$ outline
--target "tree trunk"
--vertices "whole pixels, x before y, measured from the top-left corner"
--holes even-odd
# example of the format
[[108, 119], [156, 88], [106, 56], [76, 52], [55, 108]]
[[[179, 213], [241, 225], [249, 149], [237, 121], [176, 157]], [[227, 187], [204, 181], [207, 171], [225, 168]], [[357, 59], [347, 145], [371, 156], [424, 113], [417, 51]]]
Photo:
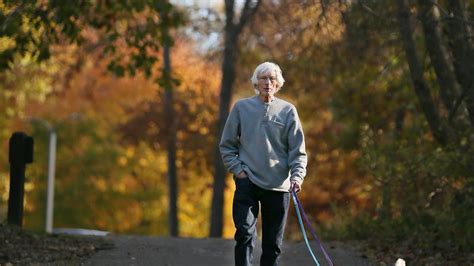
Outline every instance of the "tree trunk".
[[[221, 159], [220, 153], [218, 145], [216, 145], [215, 152], [215, 159], [213, 193], [211, 215], [210, 237], [221, 237], [223, 229], [223, 214], [224, 196], [226, 169]], [[219, 111], [218, 130], [217, 141], [219, 141], [224, 126], [229, 113], [230, 103], [232, 92], [232, 87], [235, 77], [235, 68], [234, 64], [235, 60], [235, 44], [229, 39], [229, 44], [225, 46], [224, 55], [224, 60], [222, 65], [223, 75], [221, 86]]]
[[168, 172], [169, 202], [169, 232], [171, 236], [178, 236], [179, 234], [178, 210], [177, 203], [178, 198], [177, 194], [178, 189], [177, 178], [176, 155], [176, 127], [173, 103], [173, 97], [172, 82], [170, 77], [171, 69], [170, 56], [169, 51], [170, 49], [168, 45], [163, 46], [164, 56], [164, 73], [163, 77], [165, 78], [168, 85], [165, 89], [165, 102], [164, 106], [167, 117], [168, 132], [167, 141], [167, 150]]
[[466, 16], [466, 11], [460, 0], [448, 0], [447, 3], [449, 14], [447, 26], [447, 32], [449, 39], [449, 44], [453, 57], [453, 62], [456, 76], [458, 81], [462, 88], [462, 93], [469, 115], [471, 126], [474, 127], [474, 51], [471, 32]]
[[443, 103], [450, 114], [453, 110], [458, 93], [458, 89], [455, 77], [452, 68], [452, 64], [449, 59], [448, 55], [442, 41], [441, 31], [439, 25], [439, 19], [434, 5], [432, 1], [418, 0], [418, 3], [420, 7], [420, 19], [422, 23], [425, 40], [425, 44], [432, 64], [434, 68], [439, 86], [440, 94]]
[[[176, 133], [177, 129], [174, 109], [173, 104], [173, 83], [171, 73], [171, 64], [170, 51], [171, 39], [168, 39], [169, 33], [165, 27], [163, 30], [163, 36], [165, 36], [165, 40], [163, 44], [163, 70], [161, 84], [165, 91], [164, 98], [164, 113], [166, 114], [167, 136], [167, 160], [169, 200], [168, 205], [168, 214], [169, 234], [172, 236], [179, 236], [179, 227], [177, 202], [178, 198], [177, 170], [176, 163]], [[169, 19], [164, 8], [161, 12], [162, 19]]]
[[211, 205], [210, 232], [210, 237], [222, 237], [223, 231], [223, 214], [224, 200], [225, 180], [227, 171], [222, 161], [218, 145], [222, 132], [224, 126], [228, 116], [230, 107], [233, 85], [235, 78], [235, 62], [237, 51], [237, 45], [239, 36], [243, 27], [255, 13], [260, 3], [259, 0], [252, 6], [253, 1], [246, 0], [240, 16], [239, 22], [235, 25], [234, 21], [235, 13], [233, 0], [225, 0], [226, 18], [225, 33], [225, 44], [222, 67], [222, 78], [220, 90], [220, 97], [219, 112], [217, 136], [216, 140], [217, 144], [215, 148], [214, 173], [213, 196]]
[[397, 0], [399, 25], [401, 38], [402, 38], [413, 84], [415, 92], [418, 98], [421, 107], [428, 122], [431, 131], [436, 141], [442, 145], [447, 144], [447, 130], [443, 125], [430, 93], [428, 86], [423, 76], [423, 70], [420, 64], [417, 54], [414, 41], [412, 35], [410, 12], [406, 3], [406, 0]]

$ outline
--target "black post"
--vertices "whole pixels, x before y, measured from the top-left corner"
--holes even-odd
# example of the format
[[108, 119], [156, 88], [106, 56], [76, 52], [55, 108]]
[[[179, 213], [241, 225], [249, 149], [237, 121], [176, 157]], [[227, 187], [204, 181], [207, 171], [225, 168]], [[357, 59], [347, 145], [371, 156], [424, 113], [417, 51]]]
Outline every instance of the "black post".
[[24, 192], [25, 172], [26, 164], [33, 162], [33, 138], [28, 136], [22, 132], [16, 132], [11, 135], [9, 146], [10, 177], [10, 188], [8, 204], [8, 224], [13, 224], [22, 227], [23, 213]]

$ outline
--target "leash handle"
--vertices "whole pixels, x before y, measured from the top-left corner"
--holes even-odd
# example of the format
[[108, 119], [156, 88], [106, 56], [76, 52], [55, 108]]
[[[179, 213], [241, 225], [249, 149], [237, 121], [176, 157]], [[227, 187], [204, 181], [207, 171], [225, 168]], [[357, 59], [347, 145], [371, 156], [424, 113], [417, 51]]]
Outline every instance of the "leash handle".
[[[291, 191], [295, 207], [297, 211], [298, 218], [300, 221], [301, 217], [301, 214], [313, 237], [318, 243], [318, 244], [326, 259], [330, 266], [334, 265], [328, 254], [324, 248], [324, 247], [317, 236], [306, 215], [306, 214], [294, 190]], [[302, 230], [305, 237], [306, 237], [304, 230], [304, 226], [303, 225]]]

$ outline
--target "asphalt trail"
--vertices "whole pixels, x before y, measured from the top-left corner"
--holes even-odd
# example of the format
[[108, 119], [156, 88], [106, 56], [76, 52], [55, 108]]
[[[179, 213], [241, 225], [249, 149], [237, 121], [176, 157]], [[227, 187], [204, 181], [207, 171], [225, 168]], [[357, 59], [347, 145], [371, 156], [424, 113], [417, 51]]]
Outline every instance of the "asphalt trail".
[[[182, 238], [158, 237], [126, 236], [109, 236], [105, 238], [115, 244], [113, 248], [102, 250], [96, 253], [89, 259], [82, 264], [85, 265], [155, 265], [172, 266], [179, 265], [233, 266], [233, 250], [234, 240], [208, 238], [204, 239]], [[345, 265], [364, 266], [373, 265], [365, 258], [350, 248], [350, 246], [341, 243], [331, 242], [324, 245], [331, 258], [336, 266]], [[280, 261], [281, 266], [294, 266], [314, 265], [314, 264], [307, 250], [304, 242], [294, 243], [285, 242], [283, 249], [283, 254]], [[261, 253], [260, 246], [260, 242], [258, 242], [254, 251], [253, 265], [259, 265], [259, 257]], [[327, 265], [324, 260], [324, 256], [320, 252], [316, 252], [316, 256], [322, 265]], [[316, 243], [311, 243], [316, 251]]]

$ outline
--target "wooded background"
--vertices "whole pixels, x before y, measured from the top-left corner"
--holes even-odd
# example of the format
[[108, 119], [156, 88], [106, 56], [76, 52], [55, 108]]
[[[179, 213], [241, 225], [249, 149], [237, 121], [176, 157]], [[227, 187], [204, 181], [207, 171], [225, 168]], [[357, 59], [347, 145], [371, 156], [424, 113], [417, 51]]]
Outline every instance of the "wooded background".
[[[468, 0], [264, 1], [169, 2], [162, 0], [144, 1], [64, 1], [1, 1], [0, 6], [0, 167], [0, 220], [6, 220], [9, 182], [8, 141], [13, 131], [23, 131], [35, 138], [35, 162], [27, 167], [25, 228], [41, 231], [44, 227], [49, 129], [58, 133], [54, 227], [101, 229], [117, 233], [198, 237], [232, 237], [231, 205], [234, 188], [233, 180], [226, 172], [217, 150], [218, 138], [232, 103], [237, 99], [254, 95], [250, 78], [256, 66], [263, 61], [274, 61], [282, 67], [286, 83], [278, 95], [296, 105], [304, 128], [309, 159], [307, 176], [300, 197], [305, 208], [325, 239], [368, 239], [375, 243], [402, 243], [423, 251], [436, 250], [447, 256], [452, 252], [472, 252], [474, 247], [474, 120], [474, 78], [473, 1]], [[294, 214], [290, 214], [287, 239], [301, 239]]]

